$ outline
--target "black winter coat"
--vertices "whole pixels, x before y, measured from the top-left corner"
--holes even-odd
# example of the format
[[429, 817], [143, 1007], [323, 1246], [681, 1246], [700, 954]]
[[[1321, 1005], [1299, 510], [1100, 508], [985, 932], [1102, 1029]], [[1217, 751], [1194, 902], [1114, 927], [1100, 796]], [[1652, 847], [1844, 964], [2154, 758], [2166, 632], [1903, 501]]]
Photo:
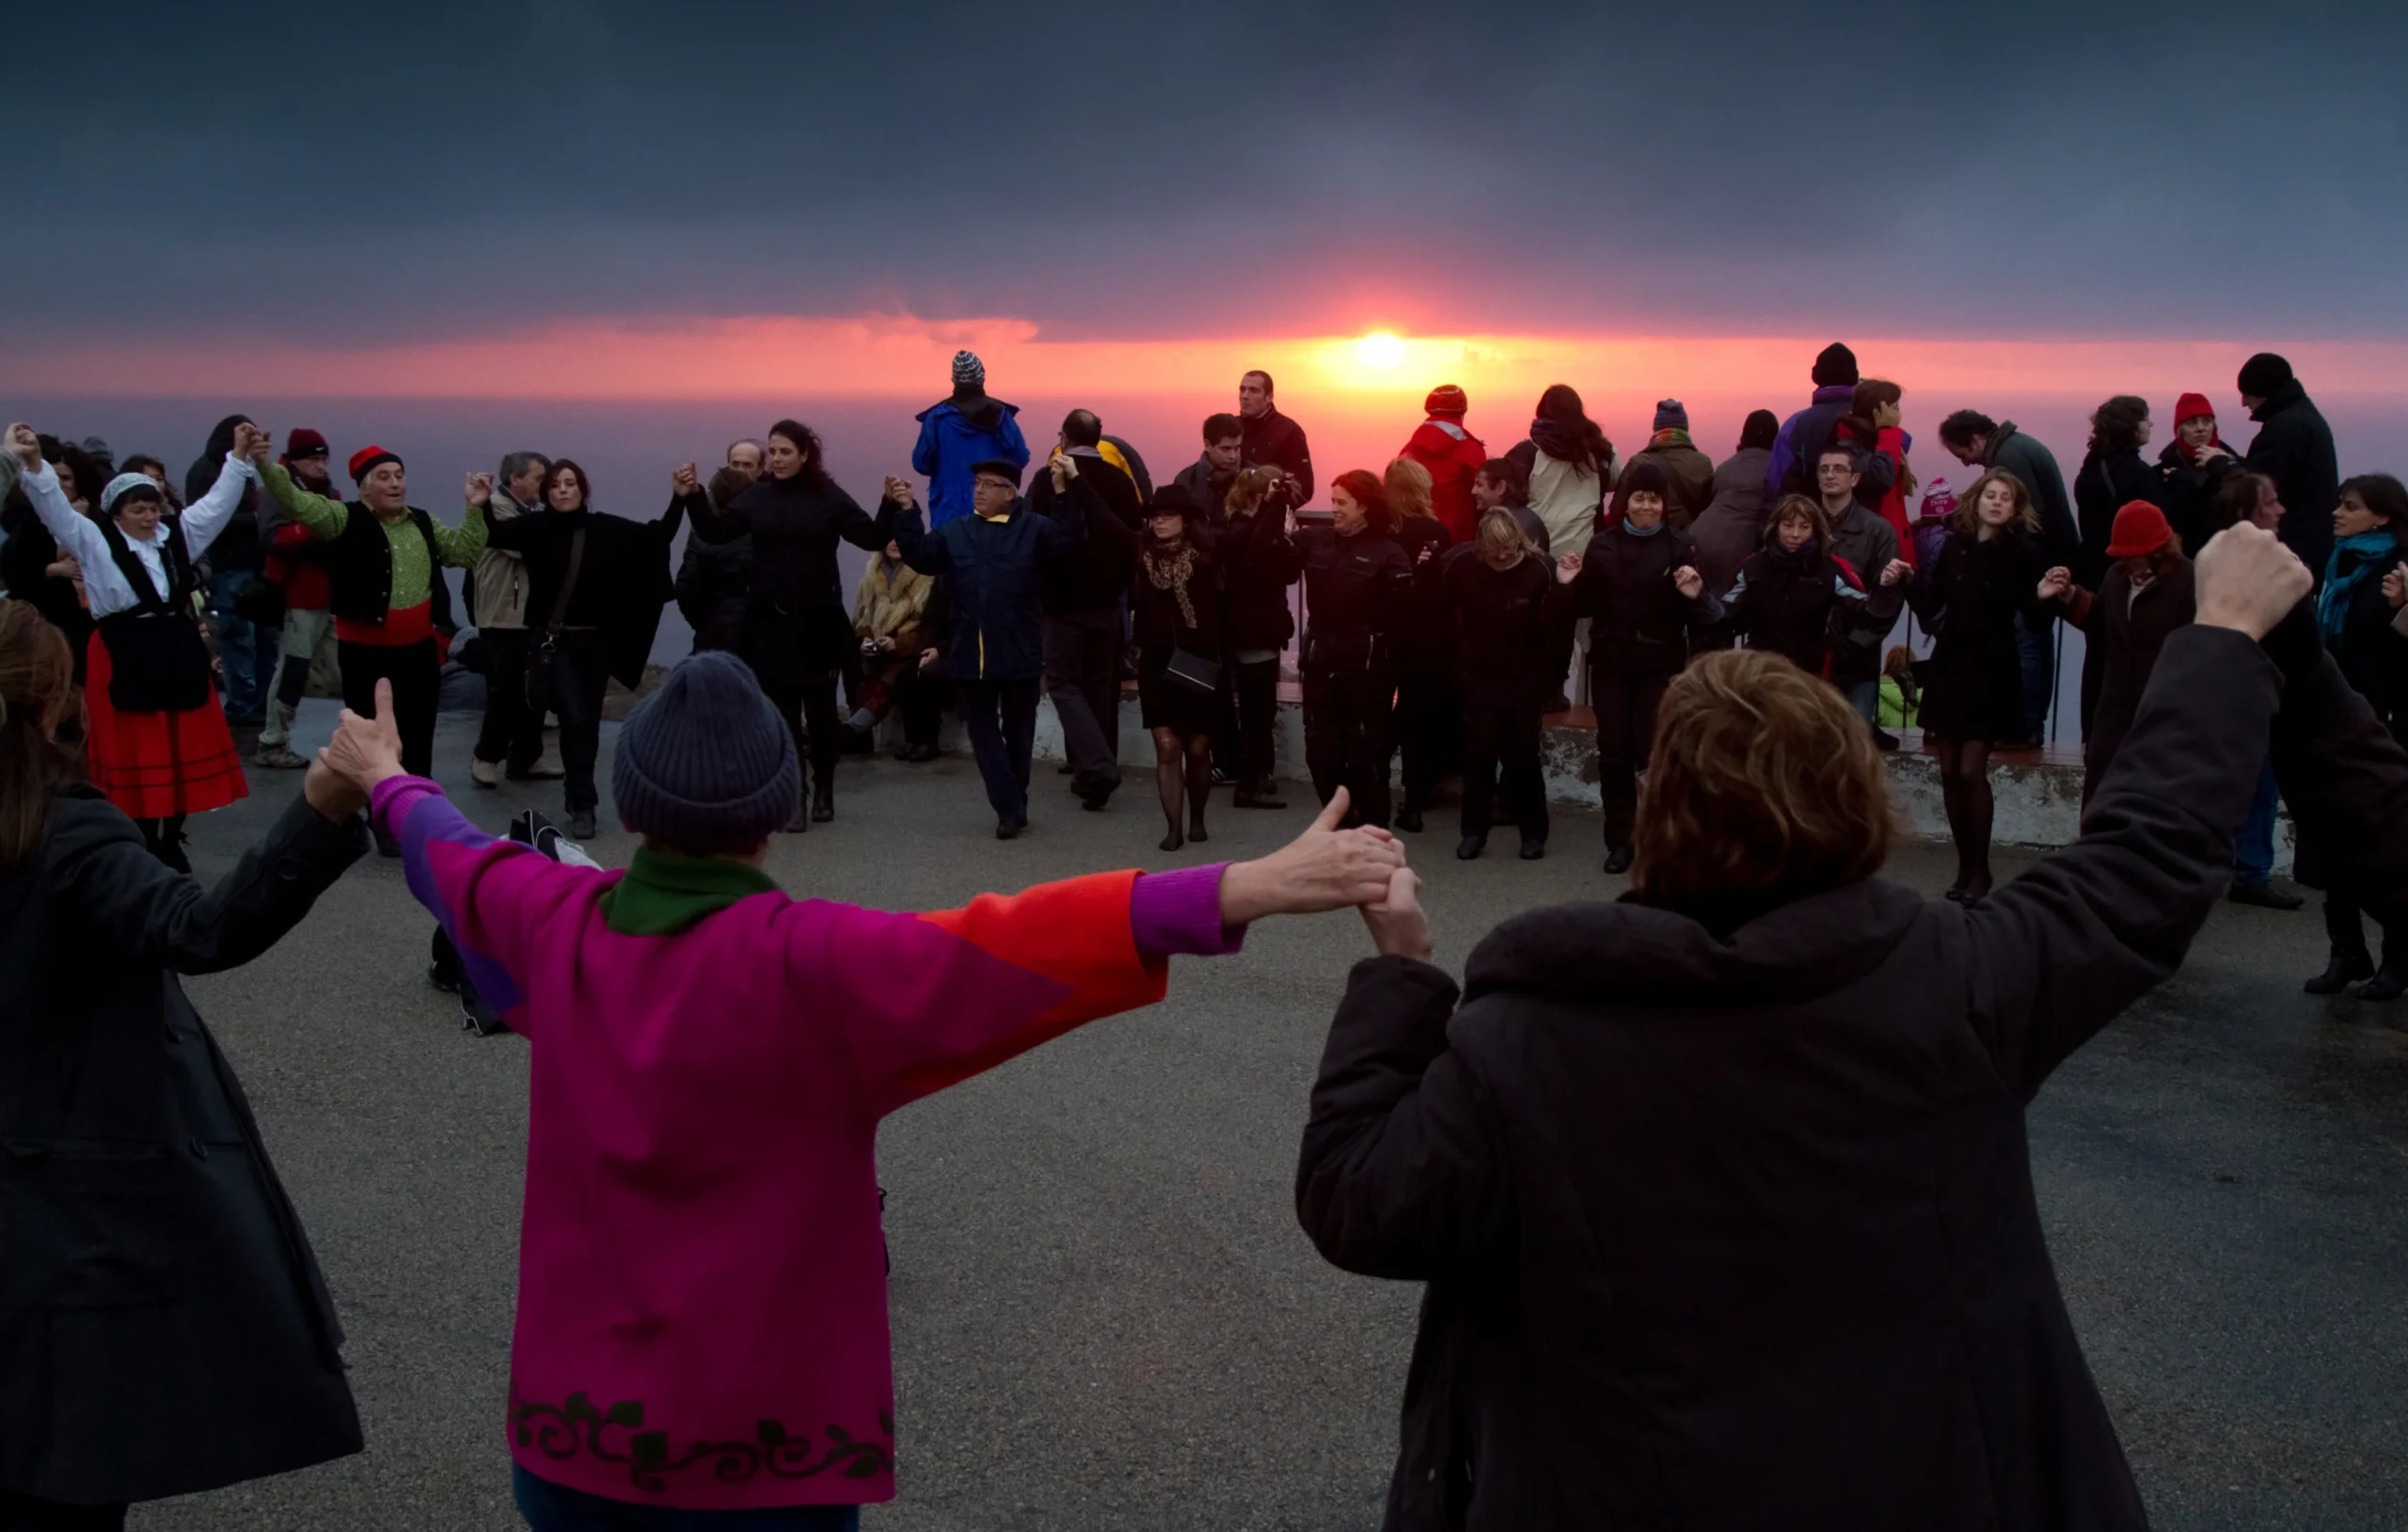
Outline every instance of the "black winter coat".
[[[1299, 1161], [1298, 1218], [1326, 1259], [1363, 1275], [1427, 1283], [1385, 1524], [1393, 1532], [1465, 1528], [1845, 1528], [1851, 1532], [2033, 1532], [2143, 1528], [2147, 1514], [2063, 1303], [2035, 1200], [2024, 1113], [2056, 1066], [2175, 969], [2228, 883], [2234, 834], [2258, 777], [2281, 689], [2276, 667], [2244, 635], [2193, 627], [2168, 642], [2149, 696], [2075, 844], [1968, 908], [1874, 879], [1782, 902], [1686, 912], [1635, 902], [1565, 905], [1508, 920], [1471, 953], [1462, 993], [1441, 969], [1386, 956], [1357, 964], [1327, 1042]], [[2393, 746], [2385, 762], [2396, 805], [2408, 760]]]
[[[789, 609], [809, 606], [833, 608], [842, 615], [849, 611], [835, 558], [839, 542], [872, 551], [882, 550], [891, 538], [885, 508], [873, 519], [833, 481], [814, 482], [800, 474], [786, 480], [764, 478], [722, 510], [715, 507], [701, 488], [683, 498], [695, 535], [712, 543], [726, 543], [749, 534], [752, 552], [752, 597], [756, 606], [767, 602]], [[531, 600], [529, 626], [540, 625], [543, 613]], [[849, 634], [849, 618], [842, 624]]]
[[[262, 497], [257, 482], [246, 484], [238, 507], [208, 549], [206, 559], [213, 571], [256, 571], [261, 567], [267, 528], [262, 525]], [[184, 502], [188, 507], [204, 498], [216, 482], [234, 443], [236, 427], [248, 418], [232, 415], [220, 421], [213, 431], [201, 456], [189, 466], [184, 482]]]
[[2081, 554], [2072, 566], [2075, 581], [2086, 589], [2099, 590], [2112, 561], [2107, 553], [2115, 514], [2123, 505], [2136, 500], [2162, 506], [2163, 478], [2136, 450], [2102, 456], [2094, 450], [2086, 456], [2078, 473], [2072, 490], [2081, 539]]
[[1308, 444], [1303, 428], [1273, 405], [1260, 417], [1242, 419], [1243, 439], [1242, 461], [1244, 465], [1279, 467], [1298, 480], [1298, 505], [1309, 504], [1315, 486]]
[[[1091, 449], [1074, 449], [1079, 482], [1086, 482], [1095, 493], [1077, 501], [1085, 521], [1084, 541], [1046, 565], [1042, 585], [1043, 610], [1051, 617], [1117, 608], [1129, 591], [1144, 513], [1138, 489], [1130, 477]], [[1054, 519], [1071, 513], [1054, 490], [1050, 471], [1040, 464], [1027, 498], [1030, 509], [1042, 518]]]
[[2090, 801], [2130, 730], [2164, 644], [2174, 632], [2191, 624], [2195, 617], [2195, 572], [2187, 561], [2166, 564], [2135, 600], [2130, 579], [2119, 561], [2112, 565], [2096, 596], [2078, 596], [2076, 606], [2091, 654], [2098, 655], [2100, 677], [2097, 706], [2085, 738], [2083, 802]]
[[1085, 471], [1071, 482], [1069, 496], [1057, 503], [1058, 518], [1036, 514], [1025, 499], [1016, 499], [1006, 519], [991, 522], [974, 513], [959, 516], [930, 531], [924, 529], [918, 508], [904, 510], [888, 501], [881, 504], [878, 522], [890, 526], [906, 563], [925, 574], [943, 576], [948, 630], [946, 677], [958, 683], [1035, 680], [1043, 671], [1041, 581], [1046, 568], [1076, 547], [1102, 502]]
[[2186, 555], [2195, 559], [2210, 534], [2213, 506], [2229, 476], [2240, 469], [2239, 458], [2229, 453], [2210, 459], [2205, 466], [2194, 466], [2183, 453], [2179, 441], [2169, 444], [2158, 458], [2159, 485], [2154, 499], [2162, 507]]
[[1301, 575], [1302, 563], [1294, 542], [1285, 529], [1283, 517], [1265, 509], [1247, 515], [1230, 517], [1218, 524], [1218, 553], [1224, 568], [1224, 635], [1230, 652], [1282, 650], [1296, 630], [1289, 592]]
[[751, 585], [752, 554], [749, 535], [715, 545], [698, 536], [689, 537], [673, 586], [679, 609], [694, 632], [694, 648], [734, 651], [741, 648]]
[[71, 650], [74, 682], [83, 685], [87, 662], [87, 641], [93, 630], [93, 621], [77, 597], [72, 580], [47, 574], [48, 567], [61, 557], [58, 545], [21, 490], [10, 489], [0, 513], [0, 586], [13, 598], [26, 602], [67, 637]]
[[1192, 529], [1186, 535], [1194, 549], [1186, 596], [1196, 621], [1190, 624], [1174, 590], [1154, 585], [1141, 549], [1136, 557], [1130, 592], [1133, 641], [1144, 648], [1181, 647], [1204, 658], [1218, 660], [1224, 657], [1223, 569], [1216, 556], [1217, 545], [1207, 530]]
[[590, 512], [536, 511], [505, 520], [489, 519], [488, 546], [521, 554], [531, 580], [525, 624], [530, 633], [547, 629], [568, 576], [573, 545], [579, 529], [586, 535], [562, 623], [564, 627], [598, 629], [605, 635], [610, 673], [631, 690], [639, 685], [657, 634], [661, 608], [674, 592], [668, 553], [686, 511], [686, 500], [676, 498], [659, 520], [642, 523]]
[[1307, 627], [1303, 660], [1305, 671], [1323, 674], [1393, 666], [1392, 635], [1409, 608], [1415, 574], [1408, 557], [1391, 537], [1369, 529], [1342, 537], [1332, 527], [1308, 527], [1296, 533], [1306, 601]]
[[1413, 580], [1395, 630], [1395, 650], [1399, 671], [1410, 673], [1442, 673], [1450, 668], [1453, 624], [1444, 581], [1451, 538], [1444, 524], [1431, 517], [1406, 517], [1393, 536], [1413, 569]]
[[1865, 580], [1841, 560], [1811, 545], [1793, 554], [1777, 547], [1764, 550], [1746, 562], [1724, 603], [1725, 622], [1735, 636], [1747, 639], [1749, 647], [1783, 655], [1812, 675], [1830, 678], [1835, 652], [1844, 637], [1877, 623], [1885, 631], [1903, 605], [1903, 593], [1896, 586], [1867, 589]]
[[60, 793], [46, 844], [0, 884], [0, 1490], [60, 1501], [104, 1504], [180, 1495], [308, 1466], [361, 1450], [361, 1433], [340, 1358], [341, 1328], [300, 1221], [277, 1177], [234, 1072], [181, 988], [177, 975], [228, 971], [257, 957], [292, 929], [369, 844], [357, 820], [334, 825], [298, 800], [214, 889], [169, 870], [149, 852], [133, 823], [88, 787]]
[[1918, 721], [1928, 735], [1948, 741], [2013, 741], [2024, 736], [2021, 667], [2013, 624], [2020, 613], [2037, 631], [2049, 631], [2062, 608], [2038, 597], [2037, 586], [2050, 566], [2049, 551], [2037, 536], [2009, 535], [1980, 542], [1952, 530], [1931, 568], [1919, 571], [1907, 598], [1925, 625], [1938, 630]]
[[1590, 668], [1618, 673], [1676, 672], [1687, 665], [1690, 629], [1720, 623], [1724, 615], [1718, 593], [1708, 587], [1694, 601], [1682, 595], [1672, 581], [1677, 569], [1700, 565], [1695, 545], [1684, 534], [1667, 527], [1650, 536], [1634, 536], [1619, 519], [1595, 534], [1587, 547], [1577, 577], [1556, 592], [1559, 621], [1592, 620], [1588, 655]]
[[2332, 514], [2339, 500], [2337, 450], [2330, 426], [2295, 379], [2264, 399], [2251, 418], [2261, 424], [2247, 451], [2244, 467], [2273, 479], [2285, 512], [2278, 534], [2321, 581], [2333, 544]]
[[[2326, 641], [2341, 672], [2354, 690], [2367, 700], [2378, 719], [2408, 738], [2408, 641], [2394, 627], [2395, 611], [2380, 590], [2384, 574], [2403, 562], [2403, 553], [2396, 542], [2390, 551], [2373, 557], [2374, 567], [2351, 589], [2338, 638], [2326, 634]], [[2363, 557], [2346, 549], [2339, 554], [2338, 573], [2348, 576]]]
[[1553, 599], [1555, 577], [1552, 566], [1540, 557], [1527, 556], [1508, 569], [1496, 570], [1469, 547], [1447, 565], [1444, 583], [1453, 618], [1454, 671], [1468, 704], [1538, 712], [1561, 678], [1553, 672], [1559, 631]]

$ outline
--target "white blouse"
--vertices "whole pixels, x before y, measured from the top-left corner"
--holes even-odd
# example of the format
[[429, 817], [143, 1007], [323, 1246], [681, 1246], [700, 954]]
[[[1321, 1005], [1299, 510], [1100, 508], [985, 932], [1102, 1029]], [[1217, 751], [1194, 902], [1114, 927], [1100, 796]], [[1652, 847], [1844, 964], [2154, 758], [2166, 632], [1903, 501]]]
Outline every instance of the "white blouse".
[[[99, 523], [76, 512], [62, 492], [55, 468], [45, 462], [37, 473], [21, 473], [20, 482], [40, 520], [61, 548], [79, 561], [92, 616], [97, 619], [135, 608], [141, 601], [112, 557], [109, 545]], [[230, 453], [212, 490], [183, 512], [180, 519], [189, 558], [198, 562], [238, 508], [246, 486], [258, 480], [253, 465]], [[165, 557], [169, 527], [164, 519], [149, 541], [127, 536], [126, 542], [161, 599], [166, 598], [170, 583]]]

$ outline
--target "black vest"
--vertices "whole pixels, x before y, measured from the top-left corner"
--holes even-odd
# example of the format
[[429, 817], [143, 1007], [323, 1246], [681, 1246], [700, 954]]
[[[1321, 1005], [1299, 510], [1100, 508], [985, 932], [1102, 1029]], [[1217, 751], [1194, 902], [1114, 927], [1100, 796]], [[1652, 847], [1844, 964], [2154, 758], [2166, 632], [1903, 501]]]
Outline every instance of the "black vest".
[[[347, 503], [348, 518], [341, 533], [327, 543], [325, 561], [330, 584], [330, 610], [341, 620], [382, 625], [390, 608], [393, 582], [391, 545], [380, 519], [360, 501]], [[441, 577], [441, 559], [427, 512], [412, 507], [407, 512], [427, 545], [431, 582]]]
[[208, 653], [193, 615], [192, 601], [198, 583], [180, 524], [170, 521], [162, 557], [170, 586], [164, 597], [113, 518], [103, 516], [96, 522], [109, 548], [111, 561], [137, 597], [135, 607], [102, 618], [97, 625], [110, 660], [109, 703], [119, 712], [182, 712], [204, 705], [212, 695]]

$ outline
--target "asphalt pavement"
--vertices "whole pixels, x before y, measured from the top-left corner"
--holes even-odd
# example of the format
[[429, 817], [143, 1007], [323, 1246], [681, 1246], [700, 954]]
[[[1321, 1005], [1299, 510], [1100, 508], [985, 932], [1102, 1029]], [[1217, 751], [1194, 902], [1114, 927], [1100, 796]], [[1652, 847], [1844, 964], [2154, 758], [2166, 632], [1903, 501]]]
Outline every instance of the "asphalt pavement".
[[[886, 1532], [1095, 1529], [1373, 1529], [1379, 1519], [1419, 1289], [1348, 1276], [1323, 1265], [1292, 1221], [1293, 1161], [1325, 1026], [1349, 966], [1370, 947], [1350, 915], [1265, 924], [1237, 958], [1178, 961], [1164, 1006], [1093, 1025], [896, 1115], [882, 1134], [899, 1429], [899, 1500], [864, 1517]], [[2063, 1066], [2030, 1114], [2033, 1153], [2047, 1228], [2074, 1318], [2160, 1528], [2402, 1528], [2408, 1514], [2408, 1010], [2306, 998], [2299, 981], [2323, 962], [2319, 916], [2223, 907], [2180, 974]], [[502, 1425], [526, 1122], [526, 1045], [468, 1035], [424, 975], [430, 923], [405, 893], [398, 863], [370, 858], [277, 949], [242, 971], [186, 983], [238, 1068], [336, 1294], [369, 1445], [341, 1463], [135, 1510], [142, 1532], [514, 1528]], [[1031, 833], [1001, 844], [968, 760], [846, 763], [834, 824], [775, 842], [768, 868], [788, 891], [908, 909], [1112, 866], [1184, 864], [1266, 852], [1307, 824], [1308, 793], [1291, 785], [1288, 813], [1236, 813], [1216, 794], [1212, 844], [1164, 857], [1149, 782], [1135, 777], [1106, 813], [1085, 814], [1042, 764]], [[1448, 966], [1500, 917], [1539, 904], [1607, 895], [1595, 818], [1560, 813], [1548, 860], [1521, 863], [1501, 833], [1482, 862], [1456, 862], [1451, 811], [1411, 843]], [[227, 869], [298, 784], [255, 770], [252, 799], [193, 823], [193, 856], [203, 877]], [[489, 829], [520, 805], [559, 812], [556, 785], [473, 791], [465, 772], [474, 719], [447, 716], [436, 747], [445, 785]], [[1945, 851], [1914, 846], [1894, 859], [1889, 876], [1936, 894], [1953, 866]], [[298, 742], [322, 740], [334, 704], [309, 703]], [[615, 865], [632, 847], [613, 825], [593, 850]]]

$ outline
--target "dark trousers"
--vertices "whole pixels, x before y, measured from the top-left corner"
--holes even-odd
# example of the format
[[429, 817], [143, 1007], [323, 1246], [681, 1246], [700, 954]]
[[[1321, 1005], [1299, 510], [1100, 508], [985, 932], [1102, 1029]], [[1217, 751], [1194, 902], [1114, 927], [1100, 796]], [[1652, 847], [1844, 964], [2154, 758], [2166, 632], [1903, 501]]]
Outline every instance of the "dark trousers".
[[2045, 723], [2052, 703], [2053, 680], [2052, 663], [2053, 653], [2053, 624], [2035, 629], [2023, 614], [2018, 612], [2013, 620], [2022, 687], [2023, 717], [2031, 740], [2045, 740]]
[[1061, 724], [1077, 791], [1106, 790], [1119, 785], [1118, 746], [1119, 665], [1125, 644], [1119, 610], [1117, 607], [1044, 618], [1044, 686]]
[[257, 626], [236, 610], [237, 596], [258, 572], [245, 568], [216, 571], [209, 586], [209, 607], [217, 627], [225, 711], [231, 719], [262, 716], [281, 640], [277, 628]]
[[1215, 736], [1214, 754], [1226, 774], [1240, 783], [1272, 779], [1275, 769], [1276, 692], [1280, 662], [1276, 657], [1262, 661], [1229, 665], [1230, 683], [1223, 690], [1223, 731]]
[[546, 702], [560, 721], [560, 746], [564, 777], [564, 802], [570, 812], [594, 809], [599, 804], [595, 780], [602, 705], [609, 683], [607, 644], [597, 629], [564, 630], [558, 639]]
[[826, 680], [765, 685], [764, 691], [794, 734], [799, 759], [808, 759], [816, 793], [832, 796], [833, 776], [843, 739], [837, 703], [838, 678], [832, 673]]
[[717, 1510], [695, 1510], [607, 1498], [552, 1483], [513, 1464], [512, 1493], [516, 1508], [532, 1532], [859, 1532], [859, 1507], [825, 1505]]
[[1319, 800], [1328, 804], [1340, 785], [1349, 790], [1353, 814], [1364, 823], [1386, 828], [1391, 815], [1387, 764], [1392, 753], [1391, 728], [1395, 684], [1393, 673], [1384, 665], [1328, 673], [1307, 672], [1303, 678], [1307, 762]]
[[395, 719], [400, 737], [403, 767], [413, 776], [432, 775], [432, 740], [439, 698], [440, 675], [436, 643], [430, 639], [412, 645], [389, 646], [343, 641], [337, 646], [345, 707], [364, 717], [374, 715], [376, 684], [379, 679], [391, 681]]
[[1036, 717], [1039, 682], [1033, 680], [956, 681], [957, 703], [991, 806], [1001, 820], [1026, 819]]
[[1551, 828], [1541, 769], [1542, 717], [1537, 707], [1508, 708], [1472, 703], [1465, 707], [1465, 777], [1461, 834], [1466, 837], [1486, 836], [1492, 825], [1494, 802], [1500, 791], [1497, 780], [1501, 766], [1501, 797], [1526, 840], [1545, 841]]
[[893, 681], [895, 704], [901, 713], [906, 744], [934, 746], [939, 740], [943, 682], [927, 677], [919, 666], [916, 656], [906, 657]]
[[503, 765], [512, 775], [522, 775], [536, 764], [543, 750], [542, 713], [528, 704], [527, 665], [531, 637], [525, 629], [480, 629], [486, 656], [486, 706], [474, 753], [476, 760]]
[[69, 1505], [24, 1496], [0, 1489], [0, 1532], [118, 1532], [125, 1525], [128, 1507], [122, 1504], [100, 1506]]
[[1404, 803], [1409, 807], [1425, 808], [1434, 798], [1437, 785], [1458, 753], [1462, 723], [1460, 693], [1453, 677], [1442, 671], [1419, 670], [1401, 671], [1397, 678], [1394, 734], [1402, 757]]
[[1600, 794], [1605, 815], [1605, 841], [1608, 847], [1630, 845], [1635, 824], [1638, 796], [1637, 773], [1643, 769], [1652, 754], [1658, 710], [1672, 675], [1665, 671], [1623, 672], [1593, 667], [1591, 673], [1592, 701], [1597, 722]]

